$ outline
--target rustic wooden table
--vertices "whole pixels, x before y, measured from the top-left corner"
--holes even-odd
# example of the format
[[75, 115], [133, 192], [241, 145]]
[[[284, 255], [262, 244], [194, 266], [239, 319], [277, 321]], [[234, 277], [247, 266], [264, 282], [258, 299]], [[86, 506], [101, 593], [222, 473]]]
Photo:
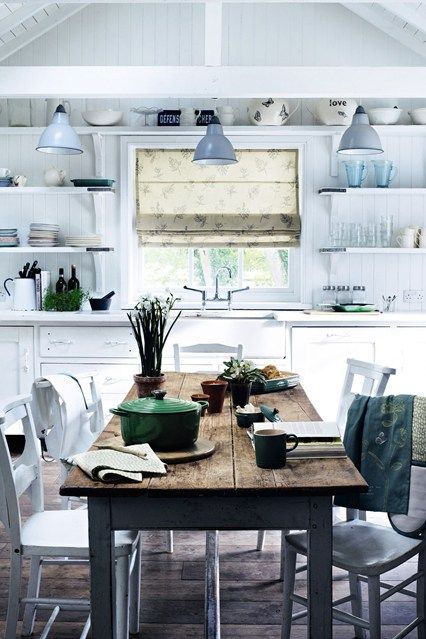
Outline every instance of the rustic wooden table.
[[[263, 470], [256, 467], [253, 449], [244, 429], [238, 427], [228, 399], [221, 414], [207, 415], [202, 419], [201, 434], [217, 443], [213, 457], [187, 464], [170, 465], [167, 476], [146, 478], [139, 484], [105, 484], [94, 482], [78, 469], [73, 469], [61, 489], [62, 496], [88, 496], [89, 534], [91, 570], [92, 639], [114, 639], [115, 579], [112, 536], [116, 530], [163, 530], [205, 530], [210, 557], [218, 556], [218, 530], [265, 530], [304, 529], [308, 531], [310, 550], [308, 577], [308, 595], [311, 603], [308, 613], [308, 631], [310, 639], [330, 639], [332, 634], [331, 602], [332, 496], [341, 492], [366, 490], [366, 484], [348, 458], [291, 460], [283, 470]], [[265, 403], [278, 408], [283, 419], [289, 421], [319, 420], [318, 415], [303, 390], [300, 386], [289, 391], [251, 398], [254, 404]], [[211, 639], [220, 638], [218, 564], [207, 566], [208, 573], [206, 599], [205, 636]], [[205, 376], [200, 374], [168, 373], [165, 387], [169, 395], [189, 399], [192, 393], [200, 391], [200, 383]], [[114, 417], [100, 438], [120, 434], [120, 418]], [[126, 398], [136, 398], [133, 387]]]

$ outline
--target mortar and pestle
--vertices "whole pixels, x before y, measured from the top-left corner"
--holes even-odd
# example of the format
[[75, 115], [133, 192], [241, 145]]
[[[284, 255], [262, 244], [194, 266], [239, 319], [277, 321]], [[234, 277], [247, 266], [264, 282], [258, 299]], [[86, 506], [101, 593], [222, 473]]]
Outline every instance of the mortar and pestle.
[[104, 296], [100, 298], [89, 298], [89, 301], [92, 311], [108, 311], [110, 307], [111, 303], [111, 299], [115, 293], [114, 291], [110, 291], [109, 293]]

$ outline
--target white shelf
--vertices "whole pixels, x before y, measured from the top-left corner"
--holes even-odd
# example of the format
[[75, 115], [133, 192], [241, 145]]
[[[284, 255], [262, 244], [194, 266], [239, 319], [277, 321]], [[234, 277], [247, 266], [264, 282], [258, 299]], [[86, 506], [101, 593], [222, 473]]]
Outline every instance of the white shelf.
[[338, 256], [348, 254], [399, 254], [403, 255], [412, 254], [422, 255], [426, 254], [426, 248], [409, 248], [387, 247], [325, 247], [319, 249], [320, 253], [332, 256]]
[[426, 188], [412, 188], [408, 187], [402, 188], [396, 188], [392, 187], [386, 188], [366, 188], [362, 187], [360, 188], [346, 188], [346, 192], [323, 192], [318, 194], [321, 196], [343, 197], [354, 196], [360, 196], [362, 197], [375, 195], [386, 196], [402, 196], [411, 195], [409, 196], [419, 195], [426, 196]]
[[110, 247], [70, 247], [66, 246], [52, 247], [42, 247], [20, 246], [18, 247], [0, 247], [0, 255], [4, 253], [25, 253], [50, 254], [69, 253], [67, 254], [76, 253], [100, 254], [107, 253], [114, 251], [114, 248]]
[[94, 195], [102, 194], [110, 195], [115, 193], [114, 189], [98, 191], [89, 191], [89, 187], [46, 187], [27, 186], [23, 187], [4, 187], [0, 188], [0, 195], [12, 195], [35, 194], [62, 195], [72, 195], [87, 194]]
[[[255, 135], [259, 133], [273, 136], [279, 133], [294, 135], [307, 134], [317, 136], [329, 136], [342, 134], [347, 127], [341, 126], [309, 125], [291, 126], [287, 125], [281, 126], [257, 126], [244, 124], [246, 125], [224, 126], [224, 130], [236, 134], [251, 134]], [[88, 135], [99, 134], [107, 136], [120, 135], [162, 135], [171, 133], [179, 135], [195, 132], [202, 134], [206, 127], [198, 126], [189, 127], [185, 126], [171, 127], [148, 126], [138, 128], [127, 126], [93, 127], [89, 126], [78, 126], [74, 128], [79, 135]], [[378, 125], [373, 128], [382, 136], [426, 136], [426, 125]], [[0, 127], [0, 135], [41, 135], [46, 127]]]

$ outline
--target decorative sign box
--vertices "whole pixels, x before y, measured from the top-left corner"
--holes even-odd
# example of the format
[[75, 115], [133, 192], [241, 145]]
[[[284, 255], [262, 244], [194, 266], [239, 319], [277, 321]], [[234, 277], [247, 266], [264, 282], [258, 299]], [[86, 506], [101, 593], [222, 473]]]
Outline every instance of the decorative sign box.
[[159, 127], [164, 126], [180, 126], [180, 118], [181, 110], [164, 110], [158, 113], [158, 117], [157, 121]]

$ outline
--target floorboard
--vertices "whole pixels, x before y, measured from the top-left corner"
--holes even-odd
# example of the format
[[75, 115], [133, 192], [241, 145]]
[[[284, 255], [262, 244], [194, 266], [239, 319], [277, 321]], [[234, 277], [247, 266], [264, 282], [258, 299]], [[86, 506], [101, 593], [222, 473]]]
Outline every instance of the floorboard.
[[[203, 639], [204, 567], [203, 563], [205, 537], [202, 532], [175, 532], [175, 552], [170, 555], [165, 552], [165, 533], [144, 532], [142, 576], [141, 639]], [[255, 551], [256, 531], [239, 533], [227, 532], [220, 534], [222, 639], [276, 639], [280, 638], [281, 585], [278, 580], [280, 533], [268, 533], [264, 552]], [[45, 570], [41, 593], [66, 597], [88, 597], [88, 569], [80, 566], [69, 567], [65, 575], [63, 568], [51, 566]], [[415, 614], [415, 600], [400, 594], [383, 604], [383, 628], [382, 639], [391, 639]], [[5, 531], [0, 529], [0, 633], [3, 633], [8, 590], [9, 546]], [[82, 613], [63, 612], [59, 616], [51, 635], [55, 639], [77, 639], [85, 620]], [[58, 486], [58, 466], [54, 463], [43, 463], [46, 493], [46, 508], [59, 508]], [[339, 598], [347, 594], [348, 584], [344, 571], [334, 570], [334, 597]], [[387, 580], [391, 583], [412, 573], [416, 563], [412, 561], [388, 573]], [[333, 633], [334, 639], [350, 639], [354, 636], [350, 627], [336, 622]], [[306, 639], [306, 627], [303, 619], [293, 626], [292, 639]], [[306, 573], [300, 573], [297, 577], [296, 591], [304, 595], [306, 588]], [[42, 631], [42, 621], [49, 614], [40, 610], [35, 636]], [[412, 639], [418, 635], [413, 632], [406, 636]], [[28, 565], [25, 565], [24, 576], [28, 575]], [[28, 511], [28, 504], [24, 503], [24, 514]], [[363, 599], [366, 600], [366, 590], [363, 585]]]

